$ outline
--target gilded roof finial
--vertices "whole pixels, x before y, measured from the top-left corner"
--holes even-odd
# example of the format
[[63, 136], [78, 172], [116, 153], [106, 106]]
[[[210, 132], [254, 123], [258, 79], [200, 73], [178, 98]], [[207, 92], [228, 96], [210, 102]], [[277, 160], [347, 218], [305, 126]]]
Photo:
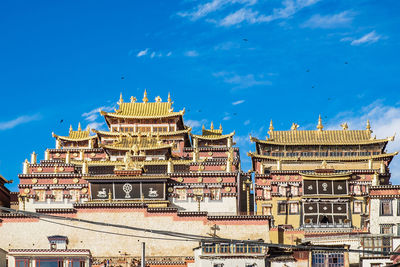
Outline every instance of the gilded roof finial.
[[168, 94], [168, 103], [171, 103], [172, 102], [171, 97], [169, 92]]
[[319, 131], [322, 131], [323, 127], [321, 117], [321, 115], [319, 115], [318, 123], [317, 128]]
[[72, 132], [73, 130], [72, 125], [70, 125], [69, 132]]
[[291, 127], [291, 130], [294, 131], [298, 129], [299, 125], [295, 123], [293, 123]]
[[120, 98], [118, 104], [122, 104], [123, 102], [122, 91], [120, 94]]
[[155, 99], [155, 100], [157, 103], [161, 103], [162, 100], [160, 96], [157, 96]]
[[366, 130], [370, 131], [371, 132], [372, 132], [371, 129], [370, 121], [368, 119], [367, 121]]
[[203, 123], [202, 128], [202, 130], [205, 130], [205, 127]]
[[148, 102], [147, 93], [147, 92], [145, 88], [144, 95], [144, 96], [142, 100], [145, 104], [146, 103]]
[[78, 131], [81, 131], [81, 123], [79, 121], [78, 126]]
[[222, 129], [222, 124], [220, 123], [219, 129], [222, 133], [223, 127]]
[[270, 132], [274, 131], [273, 122], [271, 118], [269, 129]]
[[213, 130], [214, 130], [213, 120], [211, 123], [210, 129]]
[[137, 101], [136, 97], [131, 96], [130, 101], [132, 102], [130, 103], [135, 103]]
[[347, 130], [348, 128], [347, 122], [344, 123], [339, 126], [341, 126], [343, 130]]

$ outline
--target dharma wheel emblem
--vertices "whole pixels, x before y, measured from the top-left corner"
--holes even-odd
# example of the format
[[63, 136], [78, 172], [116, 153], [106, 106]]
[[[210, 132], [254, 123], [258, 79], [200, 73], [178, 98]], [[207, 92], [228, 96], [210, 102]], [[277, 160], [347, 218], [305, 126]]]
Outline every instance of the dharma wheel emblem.
[[309, 209], [310, 211], [313, 210], [313, 207], [310, 206]]
[[312, 190], [313, 188], [312, 184], [311, 186], [310, 184], [307, 188], [308, 190]]
[[340, 185], [338, 185], [337, 189], [340, 190], [342, 190], [344, 188]]
[[131, 198], [130, 193], [132, 190], [132, 185], [128, 183], [127, 183], [123, 185], [123, 191], [124, 191], [126, 195], [125, 194], [125, 198]]
[[342, 210], [342, 207], [340, 207], [336, 208], [340, 211]]
[[327, 191], [328, 184], [327, 183], [323, 183], [322, 185], [323, 191]]
[[323, 208], [324, 212], [325, 211], [328, 209], [325, 205]]

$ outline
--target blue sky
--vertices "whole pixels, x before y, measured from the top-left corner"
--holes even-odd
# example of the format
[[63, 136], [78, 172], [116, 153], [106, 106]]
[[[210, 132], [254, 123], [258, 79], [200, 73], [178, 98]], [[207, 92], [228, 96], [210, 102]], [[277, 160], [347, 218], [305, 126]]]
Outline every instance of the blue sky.
[[[258, 0], [156, 1], [0, 1], [0, 81], [1, 95], [0, 138], [3, 142], [0, 155], [0, 174], [16, 182], [8, 188], [16, 191], [23, 160], [36, 150], [43, 159], [45, 147], [55, 147], [51, 131], [61, 135], [66, 134], [71, 123], [76, 129], [78, 122], [104, 129], [104, 123], [95, 111], [100, 107], [112, 108], [122, 91], [126, 99], [133, 95], [140, 99], [146, 87], [151, 100], [158, 95], [165, 99], [170, 91], [177, 110], [186, 107], [185, 121], [192, 126], [195, 133], [200, 132], [202, 124], [222, 124], [225, 132], [236, 130], [236, 140], [241, 149], [242, 165], [245, 171], [251, 167], [246, 152], [255, 148], [249, 141], [249, 134], [265, 139], [270, 119], [274, 121], [275, 129], [287, 130], [293, 122], [299, 123], [301, 129], [314, 129], [320, 113], [327, 128], [339, 128], [340, 123], [347, 121], [350, 129], [364, 128], [366, 120], [370, 119], [374, 133], [380, 139], [400, 132], [399, 71], [400, 55], [399, 51], [400, 1]], [[392, 162], [393, 183], [400, 183], [400, 159]], [[388, 147], [389, 152], [400, 150], [400, 143], [398, 139]]]

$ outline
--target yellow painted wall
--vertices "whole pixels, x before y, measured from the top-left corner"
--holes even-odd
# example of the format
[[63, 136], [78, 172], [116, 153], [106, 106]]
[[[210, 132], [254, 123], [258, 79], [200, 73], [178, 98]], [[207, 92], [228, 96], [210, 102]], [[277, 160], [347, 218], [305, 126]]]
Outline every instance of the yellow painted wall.
[[[298, 214], [290, 214], [288, 211], [287, 215], [278, 214], [278, 203], [284, 201], [288, 201], [288, 198], [284, 197], [274, 197], [270, 200], [261, 200], [257, 201], [257, 214], [262, 215], [263, 213], [263, 205], [270, 204], [272, 205], [272, 214], [274, 221], [274, 225], [276, 226], [284, 224], [288, 224], [294, 226], [292, 227], [296, 229], [300, 227], [300, 208], [301, 210], [300, 203], [301, 197], [294, 197], [289, 199], [289, 201], [296, 201], [300, 204], [298, 208], [299, 210]], [[287, 209], [289, 209], [289, 205], [288, 204]]]

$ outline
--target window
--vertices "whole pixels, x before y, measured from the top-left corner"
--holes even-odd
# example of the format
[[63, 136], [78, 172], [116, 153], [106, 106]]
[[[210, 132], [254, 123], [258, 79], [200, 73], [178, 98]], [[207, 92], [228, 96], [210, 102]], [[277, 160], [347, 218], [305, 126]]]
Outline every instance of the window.
[[[391, 251], [392, 244], [392, 240], [391, 237], [388, 237], [377, 236], [373, 237], [364, 237], [362, 243], [364, 250], [379, 251]], [[364, 254], [367, 256], [371, 256], [371, 254]], [[382, 255], [378, 254], [376, 255], [380, 256]]]
[[85, 267], [85, 262], [80, 260], [74, 260], [72, 261], [71, 261], [69, 266], [67, 267]]
[[361, 194], [360, 185], [354, 185], [353, 191], [355, 194], [356, 195], [360, 195]]
[[30, 264], [29, 259], [16, 259], [15, 262], [16, 265], [14, 266], [19, 267], [29, 267]]
[[353, 213], [362, 213], [362, 202], [360, 201], [354, 201], [353, 206], [354, 204], [353, 209]]
[[234, 249], [236, 249], [236, 253], [246, 253], [247, 251], [247, 246], [244, 244], [236, 244], [236, 248]]
[[230, 244], [220, 244], [219, 252], [222, 253], [230, 253]]
[[193, 190], [193, 194], [196, 195], [203, 195], [203, 188], [194, 188]]
[[280, 202], [282, 203], [278, 203], [278, 214], [286, 214], [286, 210], [287, 204], [284, 202]]
[[289, 203], [289, 208], [290, 214], [298, 214], [299, 212], [299, 207], [298, 203]]
[[263, 206], [263, 210], [262, 208], [263, 212], [263, 215], [272, 215], [271, 208], [272, 207], [267, 206]]
[[380, 202], [380, 215], [383, 216], [391, 216], [392, 214], [392, 200], [388, 199], [382, 199]]
[[178, 195], [177, 198], [179, 200], [186, 200], [187, 198], [186, 189], [182, 188], [184, 189], [176, 189], [176, 194]]
[[71, 198], [72, 201], [77, 202], [79, 201], [80, 195], [80, 190], [70, 190]]
[[35, 190], [37, 198], [37, 202], [38, 201], [44, 202], [46, 199], [46, 190]]
[[261, 248], [259, 246], [255, 245], [249, 245], [248, 248], [248, 252], [251, 253], [259, 253], [261, 252]]
[[215, 253], [215, 244], [207, 244], [203, 246], [203, 252], [206, 253]]
[[287, 191], [285, 186], [279, 186], [279, 194], [282, 196], [286, 196], [286, 191]]
[[215, 263], [214, 262], [213, 267], [223, 267], [223, 263]]
[[210, 191], [210, 196], [211, 200], [220, 200], [221, 198], [221, 192], [220, 188], [212, 188]]
[[397, 236], [400, 236], [400, 224], [397, 224]]
[[389, 224], [381, 224], [380, 227], [380, 233], [383, 234], [392, 234], [393, 232], [393, 225]]
[[54, 200], [58, 202], [62, 202], [63, 200], [63, 190], [53, 190]]
[[292, 196], [298, 196], [298, 194], [299, 190], [297, 186], [291, 186], [291, 192]]
[[271, 199], [271, 190], [267, 189], [264, 189], [263, 192], [264, 199]]
[[315, 267], [323, 267], [327, 266], [332, 267], [340, 267], [344, 266], [344, 255], [341, 253], [321, 253], [317, 252], [319, 253], [313, 253], [312, 256], [312, 266]]
[[400, 199], [397, 199], [397, 216], [400, 216]]
[[37, 259], [36, 262], [36, 267], [63, 267], [63, 260], [61, 259]]

